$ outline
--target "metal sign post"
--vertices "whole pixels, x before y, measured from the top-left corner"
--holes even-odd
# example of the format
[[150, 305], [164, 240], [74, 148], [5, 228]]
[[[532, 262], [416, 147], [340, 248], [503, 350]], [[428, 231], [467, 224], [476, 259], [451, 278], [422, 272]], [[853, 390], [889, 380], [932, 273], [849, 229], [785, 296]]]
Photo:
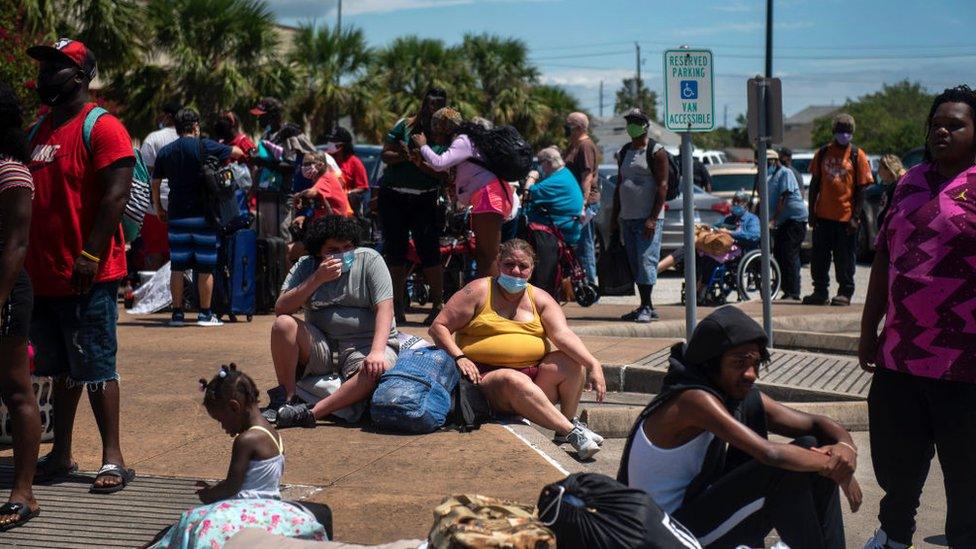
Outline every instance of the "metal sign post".
[[666, 128], [681, 133], [681, 174], [682, 218], [684, 245], [685, 295], [686, 317], [686, 341], [690, 338], [696, 325], [697, 292], [696, 257], [694, 242], [694, 200], [692, 144], [691, 133], [696, 132], [706, 132], [714, 129], [713, 57], [711, 50], [693, 50], [684, 45], [681, 49], [664, 51], [665, 100], [664, 119]]
[[760, 201], [761, 253], [761, 270], [760, 291], [763, 304], [763, 325], [768, 337], [767, 345], [771, 348], [773, 343], [770, 244], [769, 217], [770, 209], [767, 176], [767, 148], [773, 142], [782, 140], [781, 87], [779, 79], [756, 77], [748, 82], [749, 126], [750, 136], [757, 144], [758, 186]]

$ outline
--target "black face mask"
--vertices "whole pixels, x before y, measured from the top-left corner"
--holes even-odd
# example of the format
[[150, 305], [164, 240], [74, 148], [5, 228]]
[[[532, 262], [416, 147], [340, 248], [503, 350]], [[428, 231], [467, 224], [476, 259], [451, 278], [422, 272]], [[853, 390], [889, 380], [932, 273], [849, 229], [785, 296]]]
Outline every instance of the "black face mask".
[[73, 98], [80, 85], [75, 79], [76, 73], [71, 73], [68, 77], [61, 80], [39, 82], [36, 91], [42, 103], [51, 107], [55, 107], [63, 104]]
[[573, 128], [573, 126], [567, 124], [563, 126], [565, 137], [570, 138], [572, 134]]

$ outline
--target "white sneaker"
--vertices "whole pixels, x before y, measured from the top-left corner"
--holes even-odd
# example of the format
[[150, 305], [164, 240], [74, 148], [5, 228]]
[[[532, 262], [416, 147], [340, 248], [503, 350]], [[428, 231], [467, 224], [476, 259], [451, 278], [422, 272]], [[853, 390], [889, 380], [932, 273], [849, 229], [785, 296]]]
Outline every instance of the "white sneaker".
[[[588, 428], [587, 424], [581, 421], [577, 418], [573, 418], [572, 422], [575, 427], [580, 427], [588, 433], [592, 439], [596, 441], [598, 445], [602, 446], [604, 439], [603, 437]], [[568, 435], [563, 435], [555, 434], [553, 438], [553, 443], [559, 445], [565, 444], [569, 442]]]
[[225, 324], [214, 315], [211, 315], [207, 317], [198, 317], [196, 324], [203, 327], [214, 327], [221, 326]]
[[879, 528], [875, 532], [873, 536], [864, 544], [864, 549], [912, 549], [914, 545], [908, 545], [890, 540], [884, 530]]
[[567, 440], [577, 452], [579, 459], [584, 460], [588, 460], [601, 449], [595, 438], [593, 438], [594, 433], [583, 427], [576, 425], [571, 432], [566, 435]]

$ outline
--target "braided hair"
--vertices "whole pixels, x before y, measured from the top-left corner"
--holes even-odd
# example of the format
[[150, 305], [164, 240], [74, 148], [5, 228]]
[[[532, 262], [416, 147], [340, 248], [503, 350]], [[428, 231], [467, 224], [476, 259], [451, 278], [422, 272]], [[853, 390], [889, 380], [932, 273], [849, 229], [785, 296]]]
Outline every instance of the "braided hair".
[[200, 390], [204, 392], [204, 405], [209, 408], [220, 404], [224, 404], [233, 399], [238, 401], [245, 408], [257, 403], [259, 399], [259, 393], [256, 385], [252, 378], [245, 373], [238, 370], [235, 362], [228, 365], [222, 365], [219, 371], [209, 382], [203, 378], [199, 378]]
[[[928, 136], [931, 129], [931, 123], [939, 106], [945, 103], [965, 103], [970, 107], [971, 115], [976, 124], [976, 91], [972, 90], [968, 85], [963, 84], [952, 88], [946, 89], [939, 95], [934, 100], [928, 116], [926, 120], [925, 135], [924, 160], [931, 163], [933, 160], [928, 143]], [[974, 141], [974, 147], [976, 147], [976, 141]]]

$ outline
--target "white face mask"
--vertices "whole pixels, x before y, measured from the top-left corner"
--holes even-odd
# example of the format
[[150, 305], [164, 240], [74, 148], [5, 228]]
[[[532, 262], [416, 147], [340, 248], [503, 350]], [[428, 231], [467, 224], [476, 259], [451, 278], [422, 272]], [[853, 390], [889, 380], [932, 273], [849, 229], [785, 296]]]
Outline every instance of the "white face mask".
[[327, 142], [324, 147], [325, 152], [330, 154], [334, 154], [338, 152], [339, 148], [339, 144], [334, 142]]

